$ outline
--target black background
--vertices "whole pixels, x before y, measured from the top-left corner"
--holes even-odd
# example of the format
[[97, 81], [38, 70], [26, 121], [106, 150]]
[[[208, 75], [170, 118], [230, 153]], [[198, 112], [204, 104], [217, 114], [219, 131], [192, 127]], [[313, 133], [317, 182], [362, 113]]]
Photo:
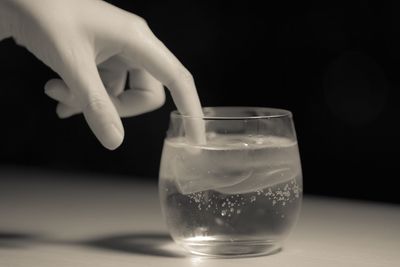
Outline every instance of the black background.
[[[145, 18], [154, 32], [194, 75], [201, 101], [204, 106], [263, 106], [284, 108], [293, 111], [300, 149], [306, 193], [394, 202], [400, 203], [399, 170], [399, 103], [398, 92], [400, 85], [400, 4], [395, 1], [347, 1], [344, 5], [334, 1], [303, 2], [275, 1], [206, 2], [202, 1], [108, 1]], [[138, 117], [124, 119], [125, 141], [117, 151], [108, 151], [99, 144], [86, 125], [82, 116], [59, 121], [55, 113], [56, 103], [43, 94], [43, 84], [56, 75], [26, 50], [9, 39], [0, 43], [0, 114], [1, 118], [0, 137], [0, 165], [30, 166], [62, 170], [114, 174], [127, 179], [157, 179], [160, 156], [170, 111], [175, 107], [168, 94], [167, 102], [161, 109]]]

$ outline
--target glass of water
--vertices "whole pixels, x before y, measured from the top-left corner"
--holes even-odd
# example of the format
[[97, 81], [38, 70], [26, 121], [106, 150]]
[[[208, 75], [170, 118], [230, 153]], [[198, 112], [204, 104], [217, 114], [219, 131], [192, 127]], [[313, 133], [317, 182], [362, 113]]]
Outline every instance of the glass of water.
[[[203, 109], [204, 117], [183, 116], [176, 111], [171, 112], [169, 128], [164, 143], [160, 170], [159, 191], [162, 210], [169, 230], [174, 241], [193, 254], [218, 257], [239, 257], [255, 255], [269, 254], [279, 250], [296, 222], [299, 214], [302, 196], [302, 174], [296, 136], [291, 111], [269, 108], [247, 107], [210, 107]], [[206, 142], [202, 144], [195, 144], [188, 142], [185, 136], [185, 124], [196, 120], [205, 125], [206, 133]]]

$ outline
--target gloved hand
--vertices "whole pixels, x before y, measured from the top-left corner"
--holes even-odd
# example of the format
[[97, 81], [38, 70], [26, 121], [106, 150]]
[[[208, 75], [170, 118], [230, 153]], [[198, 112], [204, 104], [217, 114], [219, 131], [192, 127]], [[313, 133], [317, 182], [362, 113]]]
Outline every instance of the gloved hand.
[[[151, 31], [146, 23], [142, 18], [99, 0], [0, 0], [0, 38], [13, 37], [17, 43], [25, 47], [43, 62], [57, 72], [62, 79], [52, 79], [45, 84], [45, 93], [59, 102], [56, 111], [60, 118], [65, 118], [82, 112], [93, 133], [106, 148], [115, 149], [123, 142], [124, 130], [120, 117], [132, 116], [153, 110], [163, 105], [165, 98], [163, 84], [169, 88], [174, 101], [181, 114], [196, 116], [202, 116], [201, 106], [191, 74]], [[204, 129], [201, 124], [191, 123], [186, 128], [188, 138], [195, 142], [202, 142]], [[129, 72], [129, 90], [124, 90], [125, 82]]]

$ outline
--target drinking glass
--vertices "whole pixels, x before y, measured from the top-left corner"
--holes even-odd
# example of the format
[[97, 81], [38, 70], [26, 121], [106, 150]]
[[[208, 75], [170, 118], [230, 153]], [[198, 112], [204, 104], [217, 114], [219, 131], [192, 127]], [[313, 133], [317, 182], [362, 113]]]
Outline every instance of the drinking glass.
[[[204, 117], [194, 117], [182, 115], [175, 111], [171, 112], [169, 128], [164, 142], [159, 177], [159, 192], [162, 211], [173, 240], [192, 254], [219, 257], [238, 257], [267, 254], [278, 251], [297, 221], [302, 199], [302, 174], [296, 135], [291, 112], [283, 109], [256, 107], [208, 107], [203, 109]], [[185, 135], [185, 125], [202, 122], [205, 127], [206, 143], [190, 143]]]

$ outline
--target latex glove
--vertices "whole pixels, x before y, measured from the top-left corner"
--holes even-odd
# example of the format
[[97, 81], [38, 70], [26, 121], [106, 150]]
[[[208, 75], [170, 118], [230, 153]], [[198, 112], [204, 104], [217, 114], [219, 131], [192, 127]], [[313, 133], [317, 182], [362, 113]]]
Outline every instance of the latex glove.
[[[102, 144], [109, 149], [116, 149], [123, 142], [124, 130], [120, 117], [133, 116], [156, 109], [164, 103], [165, 97], [162, 84], [167, 86], [179, 111], [184, 115], [202, 116], [201, 106], [192, 76], [189, 72], [177, 59], [156, 37], [142, 18], [102, 1], [94, 0], [0, 0], [0, 37], [12, 36], [18, 44], [24, 46], [38, 58], [59, 74], [62, 79], [49, 80], [45, 86], [45, 93], [59, 102], [56, 112], [61, 119], [82, 112], [90, 128]], [[196, 142], [203, 142], [203, 125], [191, 123], [186, 129], [189, 140]], [[124, 90], [126, 79], [129, 72], [129, 90]]]

